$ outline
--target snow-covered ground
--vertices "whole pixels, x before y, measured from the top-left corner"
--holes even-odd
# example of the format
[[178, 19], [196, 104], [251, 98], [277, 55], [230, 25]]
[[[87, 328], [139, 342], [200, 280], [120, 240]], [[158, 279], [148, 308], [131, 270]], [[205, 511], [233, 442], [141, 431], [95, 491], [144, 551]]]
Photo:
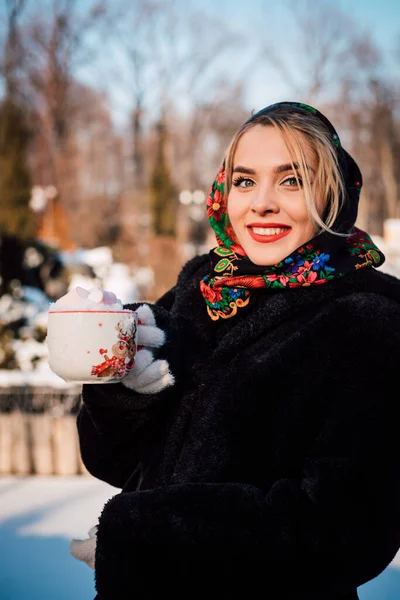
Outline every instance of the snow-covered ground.
[[[76, 477], [30, 477], [26, 478], [8, 477], [0, 478], [0, 600], [93, 600], [95, 593], [93, 571], [70, 555], [69, 544], [72, 537], [85, 538], [89, 528], [94, 525], [106, 501], [120, 491], [89, 476]], [[360, 600], [400, 600], [400, 553], [393, 563], [376, 579], [359, 588]]]
[[120, 491], [87, 475], [80, 477], [32, 477], [26, 478], [8, 477], [0, 478], [0, 600], [90, 600], [95, 597], [94, 578], [93, 571], [70, 555], [69, 544], [72, 538], [84, 538], [91, 526], [95, 523], [106, 501]]

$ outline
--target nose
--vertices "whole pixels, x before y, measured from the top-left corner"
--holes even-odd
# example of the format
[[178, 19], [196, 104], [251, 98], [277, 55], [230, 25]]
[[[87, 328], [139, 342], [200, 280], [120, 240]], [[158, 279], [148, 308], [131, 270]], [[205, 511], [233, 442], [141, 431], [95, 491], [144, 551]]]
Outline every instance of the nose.
[[257, 214], [264, 215], [270, 212], [275, 214], [279, 212], [279, 206], [277, 202], [275, 197], [273, 188], [260, 188], [259, 193], [255, 196], [251, 205], [250, 209]]

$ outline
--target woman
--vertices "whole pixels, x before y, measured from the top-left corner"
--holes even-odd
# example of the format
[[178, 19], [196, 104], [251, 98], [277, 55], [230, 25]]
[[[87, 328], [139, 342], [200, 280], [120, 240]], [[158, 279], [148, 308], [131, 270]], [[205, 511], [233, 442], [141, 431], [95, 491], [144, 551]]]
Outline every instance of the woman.
[[240, 598], [261, 589], [267, 598], [304, 598], [316, 600], [356, 600], [358, 587], [378, 575], [392, 560], [400, 546], [400, 469], [397, 454], [397, 377], [400, 339], [400, 281], [374, 269], [385, 259], [368, 235], [354, 227], [362, 182], [360, 170], [341, 145], [337, 133], [326, 118], [308, 105], [286, 102], [270, 106], [251, 117], [234, 138], [208, 197], [208, 215], [219, 245], [206, 256], [196, 257], [183, 267], [175, 287], [152, 306], [140, 306], [140, 349], [134, 369], [119, 385], [83, 385], [83, 404], [78, 420], [82, 457], [92, 475], [124, 490], [107, 503], [89, 540], [74, 543], [73, 553], [96, 566], [96, 587], [102, 599], [153, 597], [165, 589], [180, 598], [198, 596]]

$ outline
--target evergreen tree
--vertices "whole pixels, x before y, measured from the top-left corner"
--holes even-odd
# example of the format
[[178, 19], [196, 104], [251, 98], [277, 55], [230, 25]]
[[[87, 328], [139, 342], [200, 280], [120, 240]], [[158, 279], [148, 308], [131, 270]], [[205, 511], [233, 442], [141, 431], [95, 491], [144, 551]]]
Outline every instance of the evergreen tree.
[[150, 180], [150, 203], [152, 215], [152, 224], [153, 230], [156, 235], [176, 236], [176, 211], [177, 203], [175, 186], [173, 184], [167, 162], [166, 155], [166, 146], [167, 138], [165, 125], [162, 119], [161, 122], [157, 125], [158, 139], [155, 165]]
[[8, 234], [22, 240], [32, 237], [34, 233], [34, 216], [29, 204], [31, 193], [31, 180], [26, 155], [30, 134], [24, 111], [13, 98], [12, 95], [7, 95], [0, 105], [0, 235]]

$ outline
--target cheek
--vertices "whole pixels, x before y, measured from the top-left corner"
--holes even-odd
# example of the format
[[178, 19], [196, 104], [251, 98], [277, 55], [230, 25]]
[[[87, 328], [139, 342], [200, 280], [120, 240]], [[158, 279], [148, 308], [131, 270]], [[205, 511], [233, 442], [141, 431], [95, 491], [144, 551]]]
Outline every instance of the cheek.
[[227, 212], [229, 220], [233, 224], [242, 216], [244, 203], [240, 203], [238, 198], [236, 198], [235, 193], [231, 192], [228, 197], [227, 202]]
[[294, 219], [300, 224], [304, 226], [311, 225], [311, 221], [309, 215], [309, 214], [305, 206], [299, 209], [293, 216]]
[[317, 227], [314, 222], [310, 217], [308, 213], [307, 208], [304, 206], [291, 213], [291, 217], [296, 224], [296, 232], [299, 237], [300, 243], [304, 243], [307, 240], [313, 238], [316, 233]]
[[309, 224], [312, 228], [312, 222], [309, 215], [307, 208], [306, 203], [304, 198], [300, 196], [296, 198], [289, 198], [282, 204], [282, 208], [292, 220], [295, 223], [303, 227], [307, 227]]

